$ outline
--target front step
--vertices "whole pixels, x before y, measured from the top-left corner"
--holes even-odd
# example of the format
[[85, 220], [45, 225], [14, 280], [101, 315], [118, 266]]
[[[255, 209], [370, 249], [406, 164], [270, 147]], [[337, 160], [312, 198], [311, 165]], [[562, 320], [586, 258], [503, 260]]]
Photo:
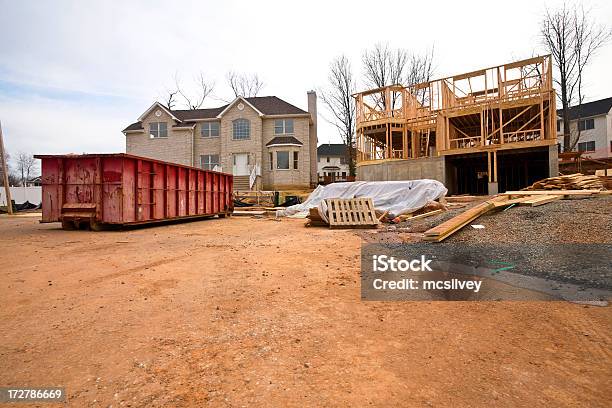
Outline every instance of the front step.
[[250, 190], [249, 185], [249, 176], [247, 175], [245, 176], [234, 176], [233, 179], [233, 190], [236, 191], [248, 191]]

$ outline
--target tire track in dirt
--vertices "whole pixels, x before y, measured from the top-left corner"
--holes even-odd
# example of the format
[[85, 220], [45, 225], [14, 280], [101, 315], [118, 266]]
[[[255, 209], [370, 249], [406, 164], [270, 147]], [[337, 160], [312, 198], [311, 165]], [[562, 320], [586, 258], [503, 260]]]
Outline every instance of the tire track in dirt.
[[94, 284], [98, 284], [110, 280], [115, 279], [122, 276], [159, 266], [179, 261], [184, 259], [188, 257], [187, 255], [182, 255], [180, 256], [170, 257], [146, 263], [133, 267], [121, 270], [111, 273], [97, 277], [87, 281], [87, 283]]

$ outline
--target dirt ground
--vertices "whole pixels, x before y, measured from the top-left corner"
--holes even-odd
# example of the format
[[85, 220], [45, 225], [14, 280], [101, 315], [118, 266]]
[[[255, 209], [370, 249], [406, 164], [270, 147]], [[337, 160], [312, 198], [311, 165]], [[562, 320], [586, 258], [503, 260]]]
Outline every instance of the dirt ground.
[[0, 217], [0, 319], [3, 324], [0, 345], [0, 386], [66, 386], [70, 407], [301, 406], [509, 406], [604, 407], [612, 400], [612, 308], [557, 302], [368, 302], [360, 301], [359, 258], [361, 238], [353, 231], [303, 227], [304, 220], [272, 220], [234, 217], [115, 232], [62, 231], [57, 224], [40, 224], [34, 216]]

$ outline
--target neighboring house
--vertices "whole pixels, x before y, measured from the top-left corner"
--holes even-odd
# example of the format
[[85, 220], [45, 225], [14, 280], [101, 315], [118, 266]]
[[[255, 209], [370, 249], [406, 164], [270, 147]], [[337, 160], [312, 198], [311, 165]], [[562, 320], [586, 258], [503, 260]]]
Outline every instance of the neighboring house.
[[[580, 138], [575, 148], [578, 151], [584, 152], [586, 156], [593, 158], [607, 158], [612, 157], [612, 98], [607, 98], [601, 100], [585, 103], [580, 106], [570, 107], [569, 111], [570, 115], [570, 132], [572, 140], [575, 140], [580, 129]], [[563, 151], [563, 110], [557, 110], [557, 135], [561, 151]]]
[[137, 121], [123, 130], [126, 137], [126, 153], [187, 165], [226, 172], [234, 174], [234, 188], [240, 190], [256, 189], [273, 190], [310, 187], [316, 183], [316, 152], [317, 138], [316, 93], [311, 90], [308, 94], [308, 112], [286, 102], [274, 96], [238, 98], [226, 105], [217, 108], [188, 110], [171, 110], [159, 102], [155, 103], [140, 116]]
[[328, 183], [336, 181], [347, 181], [350, 175], [348, 161], [348, 150], [344, 144], [322, 144], [317, 149], [317, 172], [319, 183]]

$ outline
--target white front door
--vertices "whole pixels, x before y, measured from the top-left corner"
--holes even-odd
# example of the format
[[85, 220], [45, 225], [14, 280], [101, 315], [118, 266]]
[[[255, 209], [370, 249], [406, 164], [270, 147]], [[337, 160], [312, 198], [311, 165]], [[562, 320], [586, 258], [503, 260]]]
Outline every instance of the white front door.
[[249, 175], [248, 166], [248, 154], [244, 153], [245, 154], [233, 154], [233, 175], [240, 176]]

